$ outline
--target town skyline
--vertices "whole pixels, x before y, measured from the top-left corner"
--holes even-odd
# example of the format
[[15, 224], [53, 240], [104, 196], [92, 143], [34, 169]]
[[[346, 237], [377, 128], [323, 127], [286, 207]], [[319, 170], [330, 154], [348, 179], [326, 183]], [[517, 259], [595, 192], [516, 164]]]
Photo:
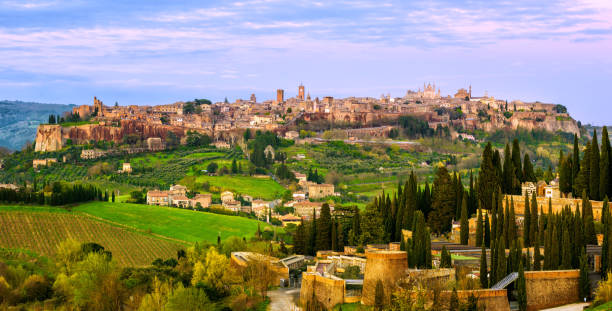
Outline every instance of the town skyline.
[[419, 86], [423, 81], [436, 82], [446, 95], [472, 84], [474, 94], [483, 95], [485, 90], [497, 98], [517, 99], [563, 104], [583, 123], [602, 125], [611, 111], [606, 90], [612, 81], [612, 61], [607, 57], [612, 49], [612, 6], [605, 1], [589, 0], [566, 2], [549, 1], [491, 2], [394, 2], [375, 3], [371, 1], [319, 2], [247, 1], [194, 3], [140, 2], [131, 3], [79, 1], [67, 3], [46, 0], [0, 1], [0, 38], [4, 44], [0, 49], [4, 57], [0, 58], [0, 91], [3, 99], [80, 105], [88, 102], [93, 95], [123, 104], [160, 104], [203, 97], [216, 101], [248, 97], [252, 92], [263, 98], [274, 98], [275, 89], [281, 88], [293, 93], [293, 87], [301, 82], [310, 87], [312, 96], [378, 96], [389, 93], [394, 97]]

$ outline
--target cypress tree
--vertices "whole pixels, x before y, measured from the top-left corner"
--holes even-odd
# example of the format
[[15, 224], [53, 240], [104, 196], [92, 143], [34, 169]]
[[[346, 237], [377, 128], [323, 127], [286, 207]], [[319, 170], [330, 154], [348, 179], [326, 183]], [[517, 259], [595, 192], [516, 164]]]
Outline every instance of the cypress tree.
[[460, 233], [460, 240], [461, 244], [466, 245], [468, 244], [469, 236], [469, 225], [467, 211], [467, 200], [466, 196], [463, 196], [461, 207]]
[[541, 259], [540, 248], [539, 243], [535, 243], [534, 248], [534, 257], [533, 270], [537, 271], [541, 270]]
[[[555, 221], [554, 221], [552, 226], [552, 230], [550, 248], [551, 249], [550, 254], [550, 262], [549, 266], [551, 270], [556, 270], [559, 268], [560, 262], [560, 258], [559, 239], [557, 239], [557, 238], [559, 234], [559, 224]], [[556, 219], [554, 216], [551, 218]], [[545, 254], [548, 256], [548, 253]]]
[[537, 182], [537, 179], [535, 175], [533, 165], [531, 162], [529, 155], [525, 152], [523, 163], [523, 174], [525, 181]]
[[301, 222], [297, 227], [294, 236], [294, 247], [293, 249], [295, 254], [302, 254], [302, 255], [306, 254], [305, 245], [305, 237], [306, 239], [305, 232], [304, 222], [302, 219]]
[[560, 268], [561, 269], [563, 270], [572, 268], [572, 246], [570, 240], [569, 228], [565, 228], [563, 231], [562, 246], [563, 247], [562, 252]]
[[484, 217], [484, 244], [486, 247], [490, 247], [491, 236], [491, 232], [489, 222], [489, 213], [486, 214], [488, 215], [483, 215]]
[[593, 134], [593, 138], [591, 143], [590, 158], [590, 175], [589, 184], [590, 198], [594, 200], [599, 200], [600, 198], [599, 194], [600, 184], [600, 167], [599, 163], [600, 157], [598, 144], [596, 131], [594, 130]]
[[512, 152], [512, 158], [513, 166], [515, 170], [515, 175], [517, 179], [521, 183], [525, 181], [523, 177], [522, 171], [521, 154], [520, 149], [519, 142], [517, 138], [516, 137], [513, 141]]
[[587, 257], [585, 252], [583, 248], [580, 258], [580, 273], [579, 284], [580, 298], [585, 298], [588, 300], [590, 297], [591, 292], [590, 283], [588, 276], [589, 271]]
[[603, 202], [602, 213], [603, 241], [602, 245], [601, 264], [601, 274], [603, 279], [612, 267], [611, 262], [610, 241], [610, 235], [611, 231], [610, 227], [610, 213], [609, 208], [608, 197], [606, 196]]
[[528, 247], [532, 245], [531, 242], [530, 238], [531, 238], [530, 232], [531, 228], [531, 214], [530, 212], [531, 208], [529, 202], [529, 198], [527, 193], [525, 193], [524, 200], [524, 214], [523, 229], [523, 233], [524, 245]]
[[475, 239], [476, 246], [481, 246], [482, 243], [484, 238], [483, 235], [483, 218], [481, 209], [478, 209], [477, 220], [476, 236]]
[[481, 246], [480, 268], [480, 280], [481, 288], [488, 288], [488, 274], [486, 253], [486, 249], [484, 245]]
[[515, 172], [513, 167], [512, 158], [510, 151], [510, 147], [507, 143], [504, 150], [504, 158], [502, 176], [502, 193], [513, 194], [514, 189], [513, 188], [513, 180], [515, 177]]
[[111, 196], [111, 200], [114, 204], [115, 200], [115, 191], [112, 191]]
[[571, 165], [572, 167], [571, 159], [568, 157], [564, 157], [562, 149], [560, 152], [559, 167], [559, 188], [562, 193], [568, 193], [572, 191], [572, 180], [571, 182], [572, 174], [572, 170]]
[[485, 147], [483, 151], [481, 166], [480, 171], [478, 177], [478, 199], [480, 203], [481, 208], [488, 210], [492, 210], [491, 203], [491, 199], [499, 184], [495, 166], [493, 162], [493, 152], [491, 143], [489, 142]]
[[505, 252], [505, 243], [504, 239], [500, 237], [498, 245], [497, 254], [497, 264], [495, 282], [496, 283], [502, 280], [507, 274], [507, 266]]
[[531, 208], [530, 217], [531, 217], [529, 233], [530, 235], [529, 239], [531, 247], [532, 246], [540, 243], [538, 239], [538, 230], [539, 232], [538, 223], [539, 219], [538, 214], [536, 194], [535, 191], [532, 195], [531, 204]]
[[583, 242], [586, 244], [595, 244], [597, 243], [595, 231], [594, 227], [593, 212], [592, 207], [590, 201], [587, 196], [586, 191], [583, 193], [582, 202], [583, 214], [582, 214], [584, 226], [584, 237]]
[[600, 198], [604, 197], [611, 194], [610, 191], [611, 184], [610, 183], [610, 156], [611, 158], [610, 142], [608, 134], [607, 128], [608, 127], [604, 126], [602, 132], [602, 138], [600, 166], [600, 179], [599, 192]]
[[508, 223], [508, 242], [511, 243], [511, 241], [516, 241], [517, 236], [516, 219], [513, 198], [511, 198], [511, 203]]
[[331, 229], [331, 250], [334, 251], [338, 251], [338, 243], [337, 224], [337, 218], [334, 222], [334, 220], [332, 220]]
[[522, 263], [523, 262], [519, 262], [518, 271], [518, 277], [516, 285], [517, 295], [517, 301], [519, 306], [519, 310], [522, 311], [526, 311], [527, 309], [527, 296], [525, 280], [524, 269]]
[[583, 221], [580, 212], [580, 208], [581, 207], [577, 206], [575, 215], [574, 216], [574, 221], [573, 252], [572, 267], [579, 267], [579, 258], [580, 254], [577, 252], [584, 247], [584, 236]]
[[[580, 159], [579, 155], [580, 153], [577, 134], [574, 134], [573, 150], [573, 154], [572, 163], [573, 163], [572, 170], [572, 185], [578, 176], [580, 169]], [[576, 194], [573, 195], [576, 196]]]
[[590, 158], [591, 142], [587, 141], [584, 151], [584, 155], [580, 163], [580, 170], [577, 177], [574, 181], [574, 197], [580, 197], [586, 189], [587, 195], [589, 194], [590, 174], [590, 162], [591, 164]]
[[445, 246], [444, 245], [441, 251], [440, 267], [443, 268], [451, 268], [452, 266], [452, 260], [450, 252], [447, 250]]

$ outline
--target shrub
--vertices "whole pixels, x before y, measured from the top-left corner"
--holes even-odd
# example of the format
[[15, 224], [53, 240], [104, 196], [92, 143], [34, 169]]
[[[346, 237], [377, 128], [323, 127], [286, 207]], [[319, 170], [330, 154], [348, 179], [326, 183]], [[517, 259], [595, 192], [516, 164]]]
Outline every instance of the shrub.
[[605, 303], [609, 301], [612, 301], [612, 273], [608, 272], [605, 280], [601, 280], [598, 284], [598, 287], [596, 291], [595, 296], [594, 304], [597, 305]]

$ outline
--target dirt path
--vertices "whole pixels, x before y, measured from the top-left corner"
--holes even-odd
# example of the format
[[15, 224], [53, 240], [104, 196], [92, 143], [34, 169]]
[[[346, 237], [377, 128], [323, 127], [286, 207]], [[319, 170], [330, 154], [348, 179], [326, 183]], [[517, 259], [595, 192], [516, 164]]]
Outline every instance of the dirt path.
[[299, 299], [299, 288], [291, 288], [287, 289], [283, 288], [278, 289], [273, 291], [268, 292], [268, 296], [271, 301], [268, 307], [268, 311], [301, 311], [301, 308], [298, 307], [295, 302]]

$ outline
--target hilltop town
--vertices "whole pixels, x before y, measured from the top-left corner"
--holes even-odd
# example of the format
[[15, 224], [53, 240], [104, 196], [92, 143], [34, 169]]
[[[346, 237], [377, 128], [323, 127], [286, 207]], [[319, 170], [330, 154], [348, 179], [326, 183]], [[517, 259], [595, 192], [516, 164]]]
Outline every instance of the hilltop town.
[[215, 140], [235, 144], [246, 129], [268, 131], [273, 131], [279, 134], [288, 134], [289, 138], [297, 138], [296, 132], [308, 125], [307, 129], [322, 130], [336, 127], [341, 128], [364, 129], [369, 136], [387, 137], [400, 116], [410, 115], [427, 122], [430, 129], [447, 128], [455, 137], [462, 133], [463, 138], [473, 138], [469, 133], [478, 130], [490, 132], [500, 129], [541, 129], [553, 132], [561, 131], [580, 135], [579, 125], [568, 113], [564, 106], [537, 102], [507, 101], [486, 95], [481, 97], [473, 96], [471, 88], [458, 90], [455, 94], [443, 97], [435, 85], [424, 84], [422, 89], [406, 92], [405, 96], [393, 98], [389, 95], [383, 95], [379, 98], [363, 97], [334, 98], [330, 96], [313, 99], [303, 85], [299, 85], [297, 95], [286, 99], [284, 90], [279, 89], [275, 100], [258, 101], [254, 93], [248, 100], [238, 99], [234, 103], [224, 102], [213, 103], [205, 99], [154, 106], [131, 106], [107, 105], [94, 96], [93, 104], [74, 107], [71, 114], [64, 119], [78, 121], [61, 124], [47, 124], [39, 126], [35, 142], [36, 151], [55, 151], [60, 149], [69, 141], [74, 144], [81, 144], [94, 140], [121, 142], [126, 135], [138, 135], [141, 139], [158, 138], [166, 141], [171, 132], [179, 139], [184, 139], [189, 131], [195, 131], [207, 135]]

